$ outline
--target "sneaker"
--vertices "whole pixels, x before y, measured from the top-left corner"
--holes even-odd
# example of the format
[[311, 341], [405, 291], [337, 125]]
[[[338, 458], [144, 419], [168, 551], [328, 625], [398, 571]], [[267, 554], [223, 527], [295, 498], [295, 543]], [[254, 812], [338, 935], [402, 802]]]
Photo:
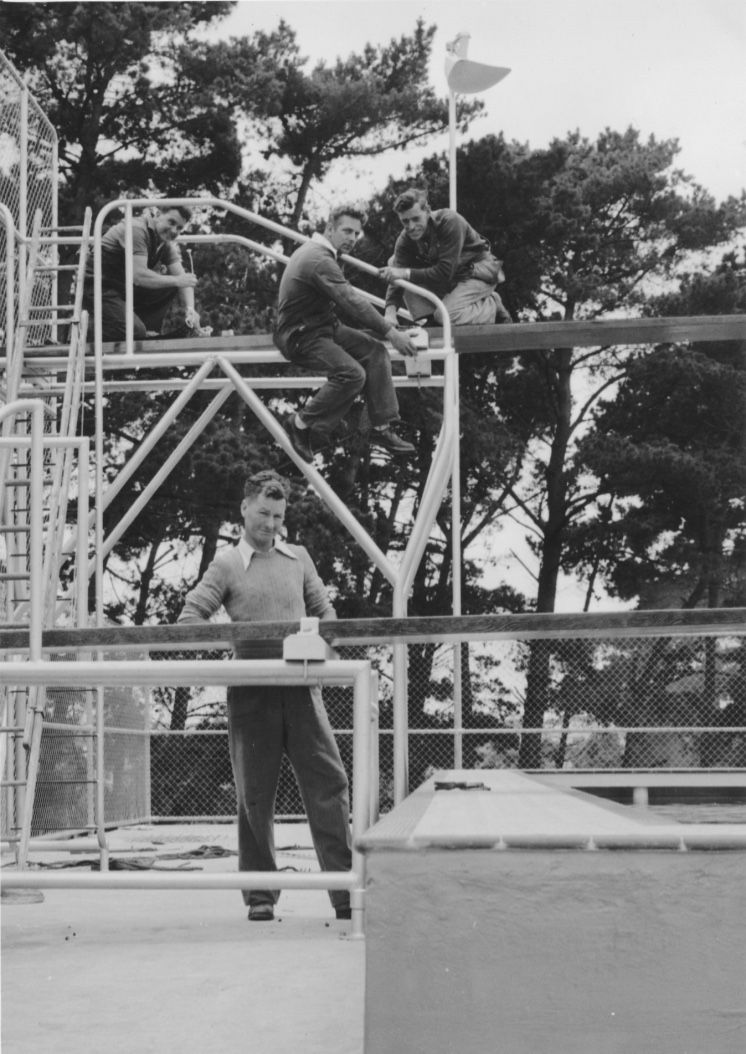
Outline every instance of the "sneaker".
[[371, 442], [393, 454], [400, 455], [407, 455], [415, 453], [415, 449], [414, 445], [403, 439], [388, 426], [384, 428], [373, 429], [371, 435]]
[[249, 906], [248, 921], [272, 921], [274, 918], [274, 908], [272, 904], [266, 903], [254, 904]]
[[337, 920], [351, 920], [351, 908], [348, 904], [347, 906], [339, 906], [335, 908], [335, 914]]
[[287, 433], [293, 448], [300, 457], [307, 462], [312, 462], [314, 454], [311, 446], [310, 429], [299, 429], [295, 424], [293, 414], [285, 420], [283, 425]]

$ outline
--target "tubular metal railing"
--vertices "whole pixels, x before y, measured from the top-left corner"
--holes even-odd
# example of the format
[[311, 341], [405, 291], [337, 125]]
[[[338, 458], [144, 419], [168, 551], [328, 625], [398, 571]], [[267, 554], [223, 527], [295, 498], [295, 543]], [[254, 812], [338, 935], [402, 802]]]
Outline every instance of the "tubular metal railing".
[[[235, 889], [259, 888], [350, 889], [353, 937], [363, 936], [365, 884], [365, 861], [356, 844], [358, 839], [377, 818], [377, 789], [374, 785], [377, 716], [376, 681], [368, 661], [346, 660], [237, 660], [229, 663], [211, 660], [195, 662], [176, 660], [155, 664], [121, 661], [48, 662], [36, 657], [26, 662], [9, 662], [4, 667], [10, 678], [30, 686], [53, 686], [152, 685], [154, 681], [187, 686], [220, 684], [331, 685], [353, 685], [353, 742], [352, 869], [348, 872], [324, 872], [316, 874], [249, 872], [222, 873], [130, 875], [122, 882], [122, 875], [106, 871], [104, 858], [99, 874], [76, 875], [20, 870], [13, 872], [3, 871], [0, 880], [5, 889], [64, 887], [86, 888]], [[40, 843], [40, 849], [59, 848], [55, 843]], [[98, 778], [98, 791], [103, 796], [103, 778]]]

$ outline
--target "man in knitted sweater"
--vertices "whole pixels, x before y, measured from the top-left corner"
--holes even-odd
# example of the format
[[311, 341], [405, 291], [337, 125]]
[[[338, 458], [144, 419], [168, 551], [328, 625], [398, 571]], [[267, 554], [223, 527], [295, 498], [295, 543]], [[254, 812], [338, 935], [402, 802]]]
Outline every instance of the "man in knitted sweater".
[[305, 368], [323, 373], [328, 380], [285, 425], [295, 452], [307, 462], [313, 459], [315, 437], [322, 443], [349, 410], [356, 397], [363, 393], [372, 427], [372, 443], [395, 455], [412, 455], [416, 448], [397, 434], [391, 426], [399, 417], [398, 402], [393, 384], [389, 353], [381, 338], [386, 338], [401, 355], [414, 356], [418, 350], [409, 337], [381, 315], [345, 278], [337, 260], [340, 253], [350, 253], [361, 233], [365, 215], [353, 206], [340, 206], [333, 211], [322, 234], [318, 233], [293, 252], [280, 283], [274, 342], [285, 358]]
[[[274, 809], [282, 755], [286, 753], [296, 775], [321, 870], [345, 871], [352, 867], [348, 781], [318, 687], [257, 685], [228, 687], [229, 745], [237, 796], [238, 818], [238, 866], [241, 871], [276, 871], [274, 844]], [[233, 621], [297, 621], [308, 615], [325, 620], [335, 618], [335, 611], [307, 550], [303, 546], [286, 544], [277, 537], [285, 518], [289, 486], [276, 472], [267, 469], [248, 478], [241, 507], [244, 533], [236, 546], [217, 555], [188, 596], [178, 620], [182, 623], [206, 621], [223, 606]], [[277, 892], [254, 889], [241, 892], [251, 921], [273, 920]], [[349, 891], [328, 892], [338, 919], [350, 918]], [[278, 658], [280, 649], [272, 652], [237, 643], [236, 658]]]

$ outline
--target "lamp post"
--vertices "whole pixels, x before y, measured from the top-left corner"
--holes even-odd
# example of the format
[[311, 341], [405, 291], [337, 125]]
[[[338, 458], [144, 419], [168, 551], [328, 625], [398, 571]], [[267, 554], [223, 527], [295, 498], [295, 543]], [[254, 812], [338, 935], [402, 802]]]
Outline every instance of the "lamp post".
[[[446, 45], [445, 73], [449, 89], [449, 207], [456, 211], [456, 93], [467, 94], [481, 92], [499, 82], [510, 72], [509, 68], [491, 66], [471, 61], [467, 57], [469, 34], [460, 32], [452, 42]], [[460, 482], [460, 427], [457, 423], [452, 452], [452, 556], [453, 578], [453, 615], [460, 616], [462, 607], [460, 512], [461, 499]], [[454, 769], [461, 768], [463, 755], [462, 710], [461, 643], [455, 643], [453, 649], [454, 717]], [[455, 388], [458, 401], [458, 376], [456, 372]], [[458, 371], [458, 358], [454, 362], [454, 369]], [[457, 406], [457, 422], [459, 417]]]
[[446, 45], [445, 72], [449, 90], [449, 208], [456, 210], [456, 94], [471, 94], [484, 91], [496, 84], [511, 72], [509, 68], [491, 66], [469, 60], [467, 54], [470, 35], [466, 33], [459, 33], [454, 40]]

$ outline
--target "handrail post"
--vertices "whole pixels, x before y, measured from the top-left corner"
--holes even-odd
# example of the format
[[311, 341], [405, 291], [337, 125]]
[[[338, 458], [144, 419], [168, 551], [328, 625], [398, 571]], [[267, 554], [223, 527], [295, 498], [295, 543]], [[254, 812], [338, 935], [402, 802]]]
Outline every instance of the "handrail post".
[[134, 296], [133, 275], [134, 271], [132, 222], [133, 216], [132, 205], [128, 202], [125, 206], [125, 245], [124, 252], [125, 274], [125, 350], [128, 355], [134, 355]]

